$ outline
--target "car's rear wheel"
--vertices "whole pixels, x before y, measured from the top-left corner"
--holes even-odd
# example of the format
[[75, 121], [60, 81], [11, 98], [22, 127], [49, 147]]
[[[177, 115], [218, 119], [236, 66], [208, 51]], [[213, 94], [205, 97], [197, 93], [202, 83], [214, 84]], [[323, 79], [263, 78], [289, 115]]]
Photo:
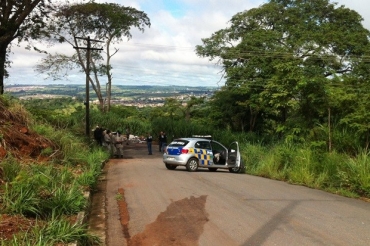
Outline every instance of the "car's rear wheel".
[[218, 168], [209, 168], [208, 167], [209, 171], [213, 172], [217, 171]]
[[170, 170], [173, 170], [177, 168], [177, 165], [165, 164], [166, 168]]
[[237, 167], [229, 168], [229, 172], [234, 173], [244, 173], [245, 171], [245, 167], [243, 162], [242, 159], [239, 167]]
[[229, 172], [234, 173], [239, 173], [241, 169], [240, 165], [239, 167], [237, 167], [229, 168]]
[[198, 160], [195, 158], [190, 158], [187, 163], [186, 166], [187, 171], [192, 172], [197, 171], [198, 167]]

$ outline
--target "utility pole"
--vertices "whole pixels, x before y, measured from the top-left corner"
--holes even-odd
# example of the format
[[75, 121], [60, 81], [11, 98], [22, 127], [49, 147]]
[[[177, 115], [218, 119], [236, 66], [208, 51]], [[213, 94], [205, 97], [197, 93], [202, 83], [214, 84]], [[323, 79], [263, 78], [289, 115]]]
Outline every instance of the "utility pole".
[[90, 135], [89, 108], [89, 90], [90, 70], [90, 64], [91, 50], [104, 50], [101, 48], [91, 48], [91, 41], [96, 42], [102, 42], [104, 41], [90, 39], [90, 36], [86, 37], [88, 38], [79, 37], [75, 37], [75, 39], [79, 39], [86, 40], [87, 42], [87, 47], [74, 47], [72, 48], [79, 49], [85, 49], [86, 51], [86, 96], [85, 103], [84, 103], [86, 107], [86, 136], [89, 137]]

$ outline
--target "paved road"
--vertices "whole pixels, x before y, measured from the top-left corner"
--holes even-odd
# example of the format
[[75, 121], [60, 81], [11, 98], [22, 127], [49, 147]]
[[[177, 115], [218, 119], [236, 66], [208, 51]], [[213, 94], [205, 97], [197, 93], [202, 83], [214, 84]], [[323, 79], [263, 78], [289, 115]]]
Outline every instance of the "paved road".
[[[166, 169], [162, 162], [160, 152], [155, 152], [153, 156], [146, 155], [145, 146], [125, 150], [125, 159], [110, 160], [106, 166], [100, 189], [96, 196], [90, 221], [92, 229], [95, 233], [100, 234], [108, 246], [137, 245], [231, 245], [356, 245], [360, 246], [370, 245], [370, 203], [361, 200], [351, 199], [308, 188], [248, 175], [230, 173], [226, 171], [210, 172], [206, 170], [191, 173], [182, 168], [171, 171]], [[128, 208], [123, 209], [119, 204], [122, 193]], [[125, 209], [129, 217], [122, 223]]]

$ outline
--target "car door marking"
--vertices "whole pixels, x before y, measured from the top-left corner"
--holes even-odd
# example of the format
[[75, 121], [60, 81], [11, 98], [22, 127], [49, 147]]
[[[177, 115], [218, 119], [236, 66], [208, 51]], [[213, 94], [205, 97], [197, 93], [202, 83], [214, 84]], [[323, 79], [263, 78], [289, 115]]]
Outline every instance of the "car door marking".
[[206, 166], [207, 166], [213, 165], [213, 158], [211, 158], [212, 151], [211, 150], [199, 149], [195, 148], [191, 148], [190, 147], [189, 152], [194, 153], [195, 157], [197, 157], [199, 161], [199, 165]]

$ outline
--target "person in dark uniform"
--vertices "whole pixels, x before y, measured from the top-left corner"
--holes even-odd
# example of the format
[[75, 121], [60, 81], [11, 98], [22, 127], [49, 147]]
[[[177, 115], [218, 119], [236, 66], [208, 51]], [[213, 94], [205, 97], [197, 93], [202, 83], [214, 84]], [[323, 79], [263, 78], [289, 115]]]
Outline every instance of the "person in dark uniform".
[[158, 136], [158, 140], [159, 152], [161, 152], [161, 146], [162, 148], [161, 143], [161, 139], [162, 131], [161, 131]]
[[162, 152], [163, 153], [165, 148], [167, 145], [167, 137], [165, 133], [166, 132], [161, 131], [159, 138], [160, 152]]
[[103, 142], [103, 128], [98, 125], [97, 125], [94, 131], [94, 138], [99, 146], [102, 146]]
[[152, 140], [153, 138], [151, 134], [149, 133], [148, 132], [146, 139], [148, 151], [149, 156], [150, 155], [152, 155]]

